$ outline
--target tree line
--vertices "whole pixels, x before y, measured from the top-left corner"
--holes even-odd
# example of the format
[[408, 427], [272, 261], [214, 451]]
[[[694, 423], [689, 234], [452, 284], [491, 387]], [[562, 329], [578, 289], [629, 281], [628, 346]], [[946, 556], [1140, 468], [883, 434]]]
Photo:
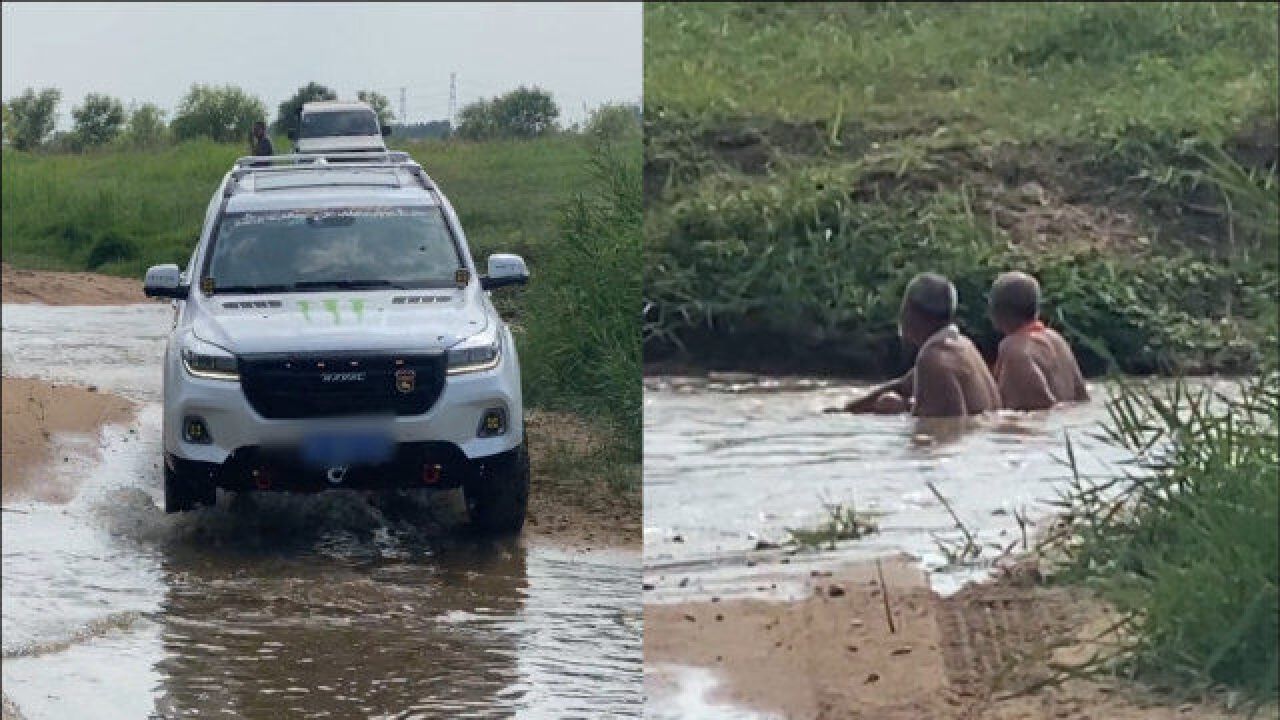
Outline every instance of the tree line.
[[[119, 99], [93, 92], [72, 108], [73, 130], [55, 134], [56, 110], [63, 96], [57, 88], [29, 89], [2, 105], [4, 142], [21, 151], [77, 152], [109, 145], [133, 149], [150, 149], [201, 137], [220, 142], [248, 142], [253, 123], [267, 120], [266, 105], [258, 98], [233, 85], [216, 86], [195, 83], [181, 101], [171, 121], [165, 121], [166, 112], [150, 102], [126, 108]], [[562, 128], [559, 123], [560, 110], [550, 93], [539, 88], [522, 86], [505, 94], [471, 103], [460, 111], [456, 129], [448, 120], [398, 126], [387, 97], [374, 91], [359, 91], [356, 98], [372, 106], [381, 124], [393, 126], [393, 135], [408, 139], [455, 136], [463, 140], [529, 139], [557, 132], [582, 132], [614, 139], [640, 131], [641, 108], [638, 104], [608, 104], [596, 109], [583, 127]], [[320, 83], [309, 82], [280, 104], [270, 125], [272, 132], [283, 135], [295, 129], [299, 110], [307, 102], [339, 99], [337, 93]]]

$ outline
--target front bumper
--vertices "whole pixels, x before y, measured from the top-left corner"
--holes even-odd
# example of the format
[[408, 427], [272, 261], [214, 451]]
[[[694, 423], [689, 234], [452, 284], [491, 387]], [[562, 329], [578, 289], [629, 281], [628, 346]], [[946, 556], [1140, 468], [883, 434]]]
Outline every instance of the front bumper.
[[391, 462], [374, 465], [356, 465], [341, 468], [341, 472], [304, 465], [295, 457], [255, 447], [240, 448], [222, 464], [187, 460], [166, 454], [165, 462], [190, 482], [211, 484], [216, 487], [235, 492], [260, 491], [318, 492], [330, 489], [371, 490], [419, 489], [441, 490], [465, 487], [483, 477], [486, 464], [503, 462], [520, 449], [514, 449], [489, 457], [474, 459], [467, 458], [451, 443], [428, 443], [401, 444]]
[[[237, 456], [261, 448], [296, 447], [319, 429], [328, 428], [338, 421], [364, 422], [357, 418], [291, 419], [267, 419], [258, 414], [249, 403], [239, 383], [197, 378], [187, 373], [174, 353], [168, 353], [165, 364], [164, 451], [171, 458], [220, 466]], [[523, 413], [518, 365], [513, 349], [494, 370], [450, 376], [436, 402], [425, 414], [385, 418], [380, 426], [402, 450], [424, 444], [453, 447], [462, 459], [473, 460], [497, 455], [518, 447], [523, 442]], [[505, 434], [481, 438], [479, 431], [486, 410], [502, 408], [507, 419]], [[192, 443], [183, 438], [183, 422], [190, 416], [204, 420], [210, 443]]]

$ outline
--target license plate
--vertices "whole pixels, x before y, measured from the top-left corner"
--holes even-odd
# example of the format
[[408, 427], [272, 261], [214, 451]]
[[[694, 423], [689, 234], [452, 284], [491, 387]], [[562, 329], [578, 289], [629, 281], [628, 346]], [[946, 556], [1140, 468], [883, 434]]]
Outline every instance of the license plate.
[[302, 444], [301, 451], [303, 463], [313, 467], [328, 467], [373, 464], [383, 463], [391, 459], [394, 449], [394, 443], [388, 434], [373, 432], [341, 432], [339, 433], [319, 433], [306, 438]]

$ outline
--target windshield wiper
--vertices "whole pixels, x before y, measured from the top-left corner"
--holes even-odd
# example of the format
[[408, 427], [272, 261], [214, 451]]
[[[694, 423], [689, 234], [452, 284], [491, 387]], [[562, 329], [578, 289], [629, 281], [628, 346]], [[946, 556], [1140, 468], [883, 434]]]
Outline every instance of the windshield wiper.
[[405, 285], [381, 279], [377, 280], [343, 280], [309, 281], [295, 283], [293, 287], [299, 290], [306, 289], [362, 289], [379, 288], [408, 289]]
[[286, 284], [272, 284], [270, 285], [252, 285], [230, 286], [223, 287], [215, 286], [214, 292], [217, 294], [253, 294], [279, 292], [290, 292], [295, 286]]

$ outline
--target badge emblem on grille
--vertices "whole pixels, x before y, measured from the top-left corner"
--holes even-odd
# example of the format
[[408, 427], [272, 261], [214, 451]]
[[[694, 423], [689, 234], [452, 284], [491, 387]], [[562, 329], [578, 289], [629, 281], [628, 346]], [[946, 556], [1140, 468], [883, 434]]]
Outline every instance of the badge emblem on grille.
[[397, 391], [402, 394], [407, 394], [412, 392], [415, 387], [416, 372], [411, 369], [400, 369], [395, 371], [395, 386]]

